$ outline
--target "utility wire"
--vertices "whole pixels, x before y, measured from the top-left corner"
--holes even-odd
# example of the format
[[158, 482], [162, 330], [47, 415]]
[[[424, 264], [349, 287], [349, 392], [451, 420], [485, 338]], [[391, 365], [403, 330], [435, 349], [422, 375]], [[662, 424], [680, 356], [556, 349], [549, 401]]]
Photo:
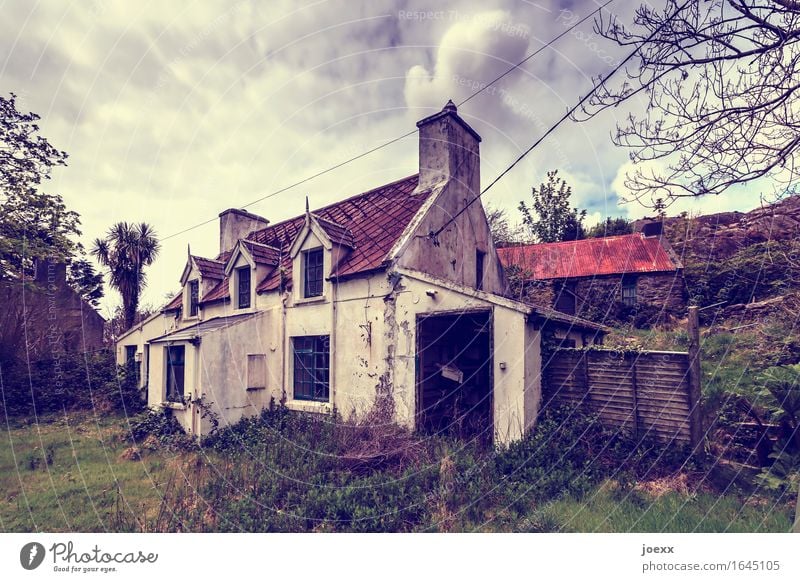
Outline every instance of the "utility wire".
[[438, 235], [451, 224], [475, 202], [518, 164], [524, 158], [539, 145], [565, 121], [571, 117], [585, 102], [632, 58], [638, 53], [642, 46], [651, 40], [671, 21], [694, 0], [688, 0], [680, 7], [645, 39], [631, 53], [603, 78], [583, 97], [572, 107], [553, 125], [539, 138], [519, 156], [488, 185], [477, 195], [435, 231], [432, 231], [426, 236], [436, 244]]
[[[402, 135], [362, 153], [331, 166], [303, 179], [265, 195], [242, 206], [239, 208], [247, 208], [326, 174], [397, 142], [418, 132], [417, 128]], [[460, 102], [458, 106], [463, 105], [512, 72], [565, 36], [587, 20], [600, 12], [615, 0], [607, 0], [606, 2], [567, 28], [561, 33], [508, 69], [490, 82], [482, 86], [476, 91]], [[165, 241], [183, 234], [217, 220], [218, 217], [214, 217], [159, 239]]]

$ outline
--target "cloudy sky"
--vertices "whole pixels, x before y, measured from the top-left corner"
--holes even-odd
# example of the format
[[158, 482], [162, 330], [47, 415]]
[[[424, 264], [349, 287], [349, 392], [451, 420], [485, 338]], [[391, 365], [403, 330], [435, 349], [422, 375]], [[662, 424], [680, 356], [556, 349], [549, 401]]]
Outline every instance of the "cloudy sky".
[[[18, 109], [40, 113], [42, 134], [70, 155], [68, 167], [57, 169], [46, 190], [63, 195], [69, 207], [81, 214], [86, 245], [116, 221], [148, 221], [165, 237], [217, 216], [223, 208], [242, 207], [275, 221], [301, 213], [306, 195], [314, 208], [417, 171], [417, 137], [409, 137], [318, 179], [249, 206], [274, 191], [414, 129], [417, 120], [440, 109], [449, 98], [459, 102], [598, 6], [595, 2], [492, 0], [430, 3], [411, 1], [221, 1], [185, 2], [96, 0], [88, 2], [0, 0], [0, 90], [18, 94]], [[482, 136], [482, 181], [487, 184], [591, 87], [591, 77], [609, 72], [622, 55], [616, 47], [592, 35], [590, 20], [458, 111]], [[629, 153], [613, 146], [609, 138], [617, 116], [627, 112], [614, 110], [583, 124], [565, 125], [486, 195], [486, 202], [512, 211], [549, 169], [559, 169], [573, 187], [575, 204], [588, 209], [593, 222], [606, 215], [643, 216], [648, 209], [619, 202]], [[215, 221], [164, 241], [160, 260], [151, 268], [144, 302], [158, 306], [177, 286], [189, 243], [193, 253], [214, 257], [218, 246], [218, 225]], [[747, 210], [759, 204], [758, 189], [677, 204], [671, 211]], [[616, 0], [608, 8], [628, 21], [635, 2]], [[118, 299], [115, 291], [107, 290], [106, 312]]]

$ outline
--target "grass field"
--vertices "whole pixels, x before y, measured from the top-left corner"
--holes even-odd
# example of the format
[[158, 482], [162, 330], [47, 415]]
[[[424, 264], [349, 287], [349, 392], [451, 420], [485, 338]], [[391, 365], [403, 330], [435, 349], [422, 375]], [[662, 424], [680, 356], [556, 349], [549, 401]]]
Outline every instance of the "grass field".
[[118, 488], [128, 503], [138, 511], [153, 511], [158, 504], [158, 484], [163, 483], [171, 461], [160, 454], [146, 456], [139, 461], [120, 460], [120, 456], [129, 445], [125, 439], [126, 419], [114, 416], [71, 413], [66, 416], [51, 416], [38, 423], [24, 424], [17, 423], [6, 426], [0, 439], [0, 528], [4, 531], [107, 531], [110, 527], [110, 519], [120, 498]]
[[[112, 531], [119, 528], [119, 515], [135, 516], [135, 520], [147, 521], [164, 509], [160, 499], [170, 483], [181, 479], [181, 472], [201, 457], [212, 467], [219, 452], [195, 451], [175, 453], [167, 449], [143, 450], [141, 456], [131, 455], [126, 419], [118, 416], [72, 413], [43, 419], [37, 424], [12, 424], [4, 430], [0, 447], [0, 530], [7, 532], [62, 531]], [[564, 496], [539, 504], [534, 496], [512, 512], [500, 500], [497, 507], [489, 507], [482, 518], [458, 521], [451, 531], [682, 532], [785, 532], [791, 529], [793, 499], [730, 494], [722, 495], [687, 483], [686, 474], [663, 479], [622, 484], [612, 479], [605, 480], [578, 497]], [[225, 530], [253, 529], [253, 526], [227, 522]], [[441, 499], [421, 495], [424, 503], [441, 504]], [[430, 520], [409, 531], [430, 531]], [[464, 509], [455, 505], [450, 508], [450, 513], [459, 514]], [[429, 515], [439, 515], [434, 506]], [[231, 459], [225, 459], [229, 471]]]

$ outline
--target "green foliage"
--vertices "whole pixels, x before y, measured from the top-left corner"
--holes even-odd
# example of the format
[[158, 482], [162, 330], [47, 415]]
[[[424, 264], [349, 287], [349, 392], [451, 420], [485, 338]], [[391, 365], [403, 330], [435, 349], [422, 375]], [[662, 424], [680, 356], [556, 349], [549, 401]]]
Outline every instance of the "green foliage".
[[[202, 442], [203, 458], [214, 460], [194, 466], [194, 476], [185, 487], [173, 487], [165, 497], [165, 508], [159, 515], [171, 517], [165, 521], [151, 524], [145, 529], [195, 531], [464, 531], [477, 527], [539, 531], [554, 530], [557, 525], [532, 513], [539, 504], [567, 495], [582, 496], [608, 475], [629, 474], [634, 478], [677, 463], [664, 448], [638, 442], [603, 428], [594, 418], [568, 408], [545, 412], [536, 429], [520, 441], [495, 451], [474, 444], [437, 437], [423, 439], [389, 423], [374, 422], [384, 415], [369, 413], [370, 422], [343, 421], [335, 415], [299, 414], [274, 406], [260, 415], [218, 430]], [[160, 419], [148, 434], [164, 430]]]
[[711, 305], [722, 302], [729, 305], [747, 303], [755, 299], [760, 300], [780, 295], [800, 285], [800, 245], [800, 241], [769, 241], [748, 246], [722, 261], [699, 263], [689, 262], [684, 270], [692, 302], [702, 306]]
[[800, 364], [791, 366], [778, 366], [767, 369], [760, 377], [763, 387], [764, 405], [772, 421], [778, 424], [778, 434], [769, 457], [772, 461], [771, 466], [765, 468], [760, 475], [763, 485], [774, 490], [794, 490], [800, 483]]
[[136, 412], [142, 409], [143, 404], [139, 390], [135, 382], [124, 369], [116, 365], [113, 352], [108, 349], [99, 352], [80, 354], [65, 353], [56, 358], [48, 358], [33, 362], [29, 366], [19, 363], [3, 370], [3, 399], [2, 404], [5, 414], [12, 417], [29, 416], [74, 409]]
[[125, 330], [133, 326], [138, 310], [140, 294], [146, 285], [145, 268], [153, 263], [158, 255], [160, 248], [159, 240], [152, 226], [146, 223], [132, 224], [125, 222], [118, 222], [110, 228], [104, 239], [95, 239], [91, 253], [110, 273], [109, 283], [122, 295], [125, 323]]
[[174, 444], [180, 442], [186, 434], [182, 427], [175, 418], [170, 409], [166, 408], [159, 410], [148, 410], [140, 413], [131, 419], [130, 424], [130, 430], [131, 438], [138, 444], [142, 444], [148, 437], [153, 436], [163, 444]]
[[67, 260], [78, 247], [68, 237], [80, 234], [78, 228], [80, 223], [77, 213], [67, 210], [60, 196], [41, 193], [36, 189], [44, 180], [49, 179], [51, 170], [55, 166], [66, 165], [67, 154], [54, 148], [44, 137], [38, 135], [39, 127], [36, 123], [40, 117], [33, 113], [21, 113], [16, 108], [16, 96], [12, 93], [9, 98], [0, 96], [0, 209], [0, 278], [14, 277], [31, 272], [35, 260], [47, 258]]
[[102, 274], [96, 272], [93, 264], [84, 258], [80, 258], [70, 262], [67, 274], [67, 282], [86, 302], [95, 307], [99, 306], [99, 301], [104, 295]]
[[554, 170], [547, 173], [547, 184], [543, 183], [537, 188], [533, 186], [531, 194], [532, 199], [530, 208], [523, 200], [519, 205], [519, 209], [522, 214], [522, 222], [532, 238], [541, 243], [558, 242], [585, 238], [583, 223], [587, 210], [579, 210], [570, 206], [571, 189], [563, 179], [558, 177], [558, 171]]
[[604, 221], [591, 227], [586, 234], [586, 238], [593, 238], [632, 234], [633, 232], [633, 222], [623, 217], [607, 217]]

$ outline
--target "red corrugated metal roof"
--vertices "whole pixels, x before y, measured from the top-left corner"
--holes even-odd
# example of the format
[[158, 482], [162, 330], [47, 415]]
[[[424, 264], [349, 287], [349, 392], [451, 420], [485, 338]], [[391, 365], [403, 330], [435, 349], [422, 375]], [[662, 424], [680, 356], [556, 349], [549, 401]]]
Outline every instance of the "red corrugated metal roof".
[[557, 279], [631, 273], [643, 273], [673, 271], [679, 268], [672, 259], [658, 237], [645, 237], [641, 233], [554, 243], [548, 243], [501, 248], [497, 250], [504, 267], [516, 266], [522, 269], [531, 280]]

